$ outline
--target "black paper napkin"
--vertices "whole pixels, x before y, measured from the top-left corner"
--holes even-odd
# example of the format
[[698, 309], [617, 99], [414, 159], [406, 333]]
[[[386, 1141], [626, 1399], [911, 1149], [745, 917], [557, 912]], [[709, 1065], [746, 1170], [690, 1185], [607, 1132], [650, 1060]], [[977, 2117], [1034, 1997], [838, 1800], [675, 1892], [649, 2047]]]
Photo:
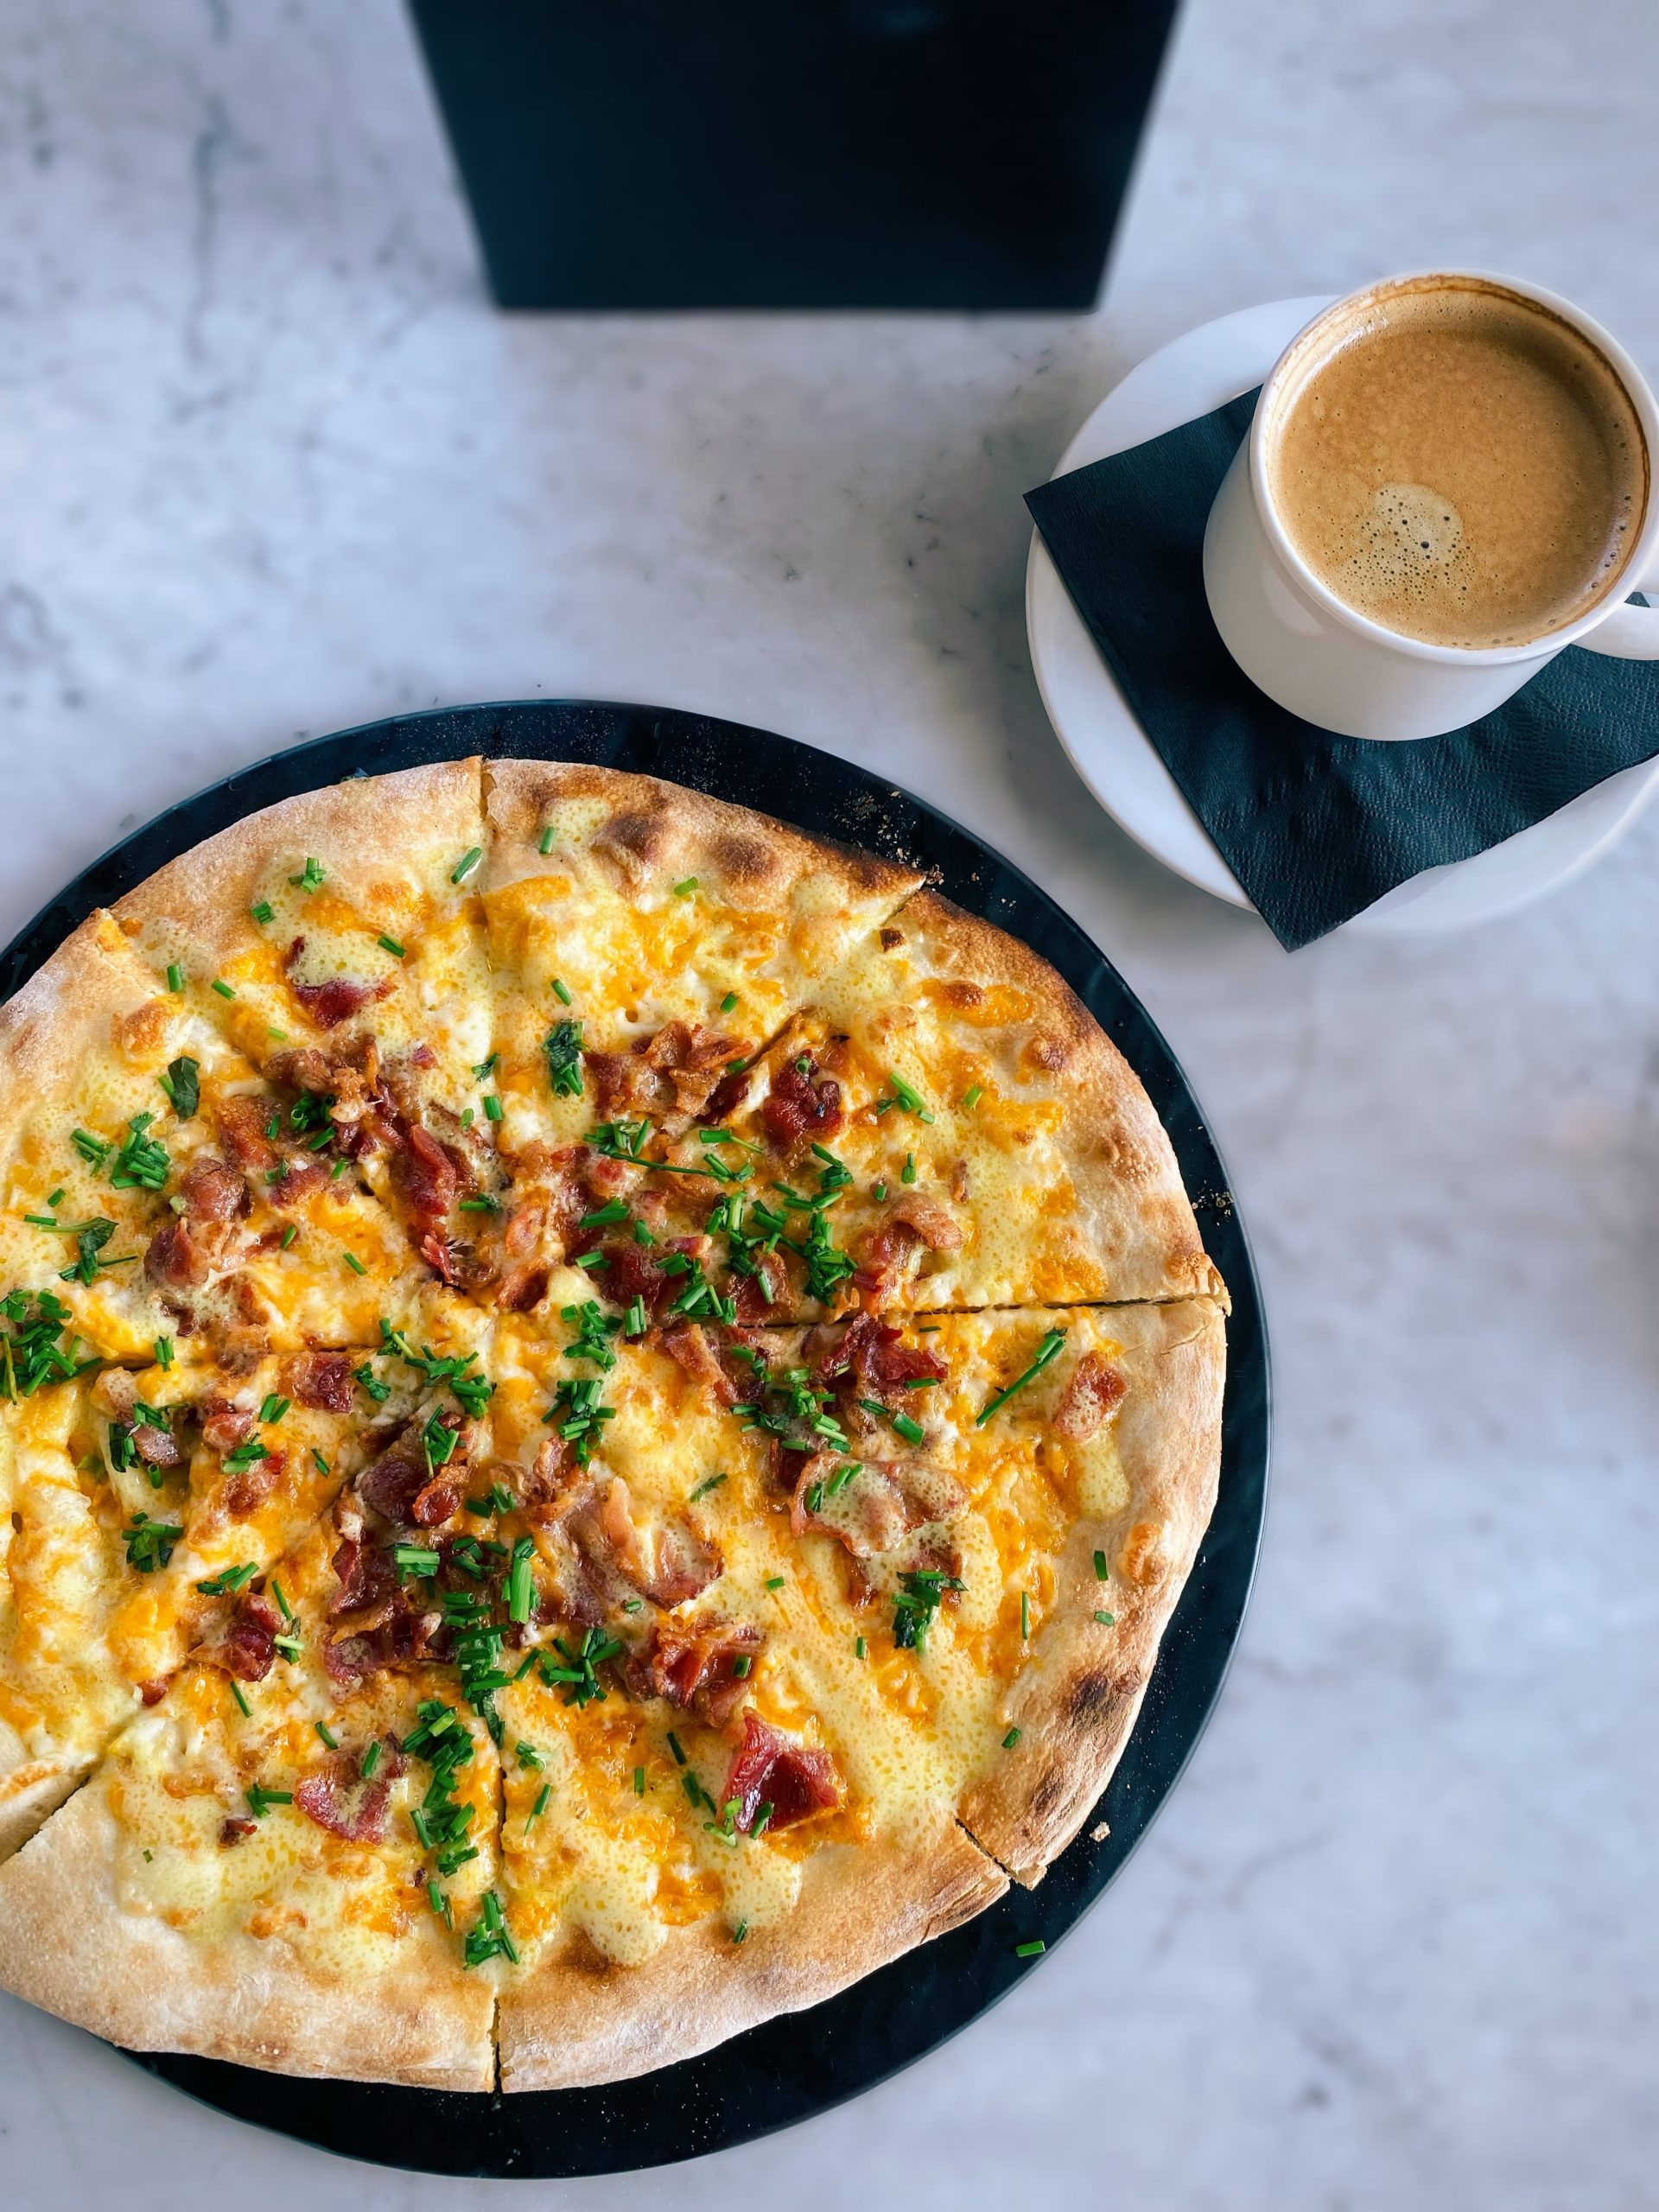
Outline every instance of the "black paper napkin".
[[1027, 503], [1065, 585], [1140, 722], [1263, 919], [1290, 950], [1320, 937], [1422, 869], [1469, 857], [1542, 818], [1614, 772], [1659, 753], [1659, 663], [1626, 662], [1568, 647], [1495, 713], [1460, 730], [1430, 740], [1385, 742], [1336, 736], [1287, 712], [1258, 690], [1231, 658], [1210, 616], [1202, 576], [1202, 543], [1210, 506], [1254, 412], [1254, 391], [1198, 421], [1048, 482], [1027, 495]]

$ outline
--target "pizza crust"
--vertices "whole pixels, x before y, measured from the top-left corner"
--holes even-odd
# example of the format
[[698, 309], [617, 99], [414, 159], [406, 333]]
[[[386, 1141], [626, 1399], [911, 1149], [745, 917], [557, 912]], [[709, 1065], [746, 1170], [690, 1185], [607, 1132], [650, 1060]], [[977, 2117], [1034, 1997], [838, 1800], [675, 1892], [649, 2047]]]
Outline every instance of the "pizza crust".
[[130, 2050], [182, 2051], [278, 2072], [482, 2092], [493, 2087], [494, 1989], [488, 1973], [465, 1970], [436, 1921], [408, 1942], [395, 1975], [325, 1978], [310, 1969], [280, 1936], [260, 1942], [245, 1936], [217, 1946], [194, 1942], [156, 1916], [125, 1909], [117, 1889], [119, 1831], [106, 1796], [103, 1770], [0, 1870], [0, 1986]]
[[[1116, 1362], [1128, 1386], [1116, 1420], [1116, 1441], [1128, 1488], [1126, 1505], [1111, 1519], [1080, 1520], [1071, 1527], [1058, 1567], [1056, 1599], [1007, 1704], [1009, 1719], [1021, 1732], [1019, 1742], [963, 1796], [959, 1813], [969, 1834], [1022, 1885], [1031, 1887], [1077, 1834], [1109, 1781], [1135, 1725], [1165, 1630], [1184, 1587], [1215, 1503], [1219, 1468], [1226, 1330], [1218, 1304], [1198, 1300], [1114, 1311], [1110, 1326], [1124, 1349]], [[1104, 1584], [1096, 1577], [1095, 1551], [1103, 1551], [1110, 1572]], [[1110, 1627], [1095, 1622], [1096, 1609], [1115, 1613]]]
[[507, 2092], [572, 2087], [628, 2078], [698, 2054], [771, 2018], [818, 2004], [877, 1967], [976, 1916], [1008, 1887], [1007, 1877], [947, 1816], [929, 1835], [904, 1848], [893, 1841], [826, 1847], [806, 1862], [799, 1900], [784, 1920], [748, 1932], [741, 1945], [718, 1916], [673, 1929], [655, 1955], [640, 1966], [615, 1966], [580, 1937], [524, 1979], [504, 1985], [498, 2025], [502, 2085]]

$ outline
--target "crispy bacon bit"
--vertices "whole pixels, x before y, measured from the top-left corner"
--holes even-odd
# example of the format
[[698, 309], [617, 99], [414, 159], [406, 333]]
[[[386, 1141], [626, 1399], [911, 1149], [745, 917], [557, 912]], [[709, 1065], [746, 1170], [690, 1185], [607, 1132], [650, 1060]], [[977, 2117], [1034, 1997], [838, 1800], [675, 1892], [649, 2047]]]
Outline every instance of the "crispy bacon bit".
[[315, 1823], [347, 1841], [377, 1843], [385, 1841], [391, 1784], [403, 1770], [404, 1760], [396, 1742], [389, 1736], [382, 1738], [382, 1756], [371, 1779], [361, 1776], [361, 1755], [342, 1750], [334, 1753], [321, 1767], [296, 1782], [293, 1801]]
[[441, 1226], [459, 1196], [461, 1177], [455, 1159], [418, 1123], [410, 1128], [404, 1147], [397, 1154], [392, 1168], [393, 1179], [416, 1219], [429, 1229]]
[[753, 1372], [741, 1369], [726, 1351], [728, 1340], [694, 1321], [682, 1320], [667, 1328], [661, 1336], [661, 1346], [692, 1381], [708, 1389], [720, 1405], [728, 1408], [740, 1402], [753, 1386]]
[[92, 1398], [96, 1409], [112, 1420], [124, 1421], [130, 1420], [139, 1394], [137, 1376], [129, 1370], [119, 1368], [105, 1368], [98, 1376], [92, 1388]]
[[160, 1702], [166, 1694], [169, 1682], [168, 1677], [156, 1677], [143, 1681], [138, 1686], [142, 1702], [146, 1707], [153, 1707]]
[[191, 1162], [181, 1180], [179, 1192], [185, 1217], [191, 1221], [227, 1223], [246, 1215], [251, 1207], [251, 1194], [245, 1176], [212, 1154], [200, 1153]]
[[238, 1599], [222, 1641], [202, 1655], [221, 1665], [238, 1680], [249, 1682], [263, 1680], [270, 1672], [275, 1658], [275, 1637], [283, 1631], [282, 1618], [274, 1602], [261, 1594], [251, 1592]]
[[512, 1258], [522, 1259], [534, 1252], [548, 1217], [549, 1207], [545, 1198], [531, 1198], [513, 1207], [504, 1220], [501, 1235], [502, 1249]]
[[285, 1453], [269, 1450], [265, 1455], [246, 1466], [233, 1470], [226, 1482], [223, 1498], [225, 1513], [232, 1520], [245, 1520], [254, 1516], [277, 1487], [285, 1463]]
[[332, 1029], [359, 1011], [366, 1002], [385, 996], [390, 988], [390, 978], [379, 983], [358, 982], [343, 977], [331, 977], [319, 984], [301, 983], [294, 980], [295, 970], [303, 953], [306, 939], [302, 935], [292, 940], [283, 961], [295, 996], [319, 1028]]
[[200, 1409], [202, 1440], [210, 1449], [221, 1453], [231, 1452], [247, 1440], [252, 1433], [255, 1424], [254, 1410], [217, 1394], [211, 1394], [203, 1400]]
[[627, 1668], [629, 1692], [636, 1697], [655, 1695], [694, 1712], [711, 1726], [724, 1726], [748, 1692], [752, 1663], [764, 1640], [758, 1627], [715, 1617], [705, 1617], [679, 1623], [660, 1618], [654, 1624], [648, 1649]]
[[791, 1503], [791, 1526], [798, 1535], [814, 1527], [836, 1537], [855, 1559], [896, 1552], [910, 1532], [924, 1524], [952, 1521], [966, 1510], [967, 1494], [950, 1474], [917, 1460], [863, 1461], [855, 1474], [831, 1493], [830, 1486], [840, 1469], [850, 1464], [844, 1454], [821, 1452], [811, 1455], [798, 1478]]
[[281, 1173], [267, 1179], [264, 1188], [268, 1201], [276, 1207], [287, 1208], [296, 1205], [328, 1182], [330, 1172], [319, 1160], [303, 1159], [284, 1159]]
[[840, 1085], [833, 1077], [820, 1074], [810, 1055], [798, 1055], [785, 1062], [772, 1077], [768, 1095], [761, 1108], [761, 1118], [768, 1135], [781, 1149], [791, 1150], [806, 1140], [823, 1143], [841, 1128], [844, 1118]]
[[158, 1469], [175, 1469], [185, 1464], [186, 1455], [179, 1442], [169, 1431], [158, 1429], [147, 1423], [138, 1423], [130, 1431], [130, 1440], [138, 1455], [149, 1466]]
[[352, 1409], [353, 1364], [350, 1356], [340, 1352], [307, 1351], [293, 1356], [285, 1364], [283, 1374], [287, 1392], [297, 1403], [316, 1409], [346, 1414]]
[[827, 1348], [817, 1359], [816, 1371], [821, 1380], [846, 1380], [853, 1386], [854, 1395], [886, 1398], [925, 1377], [943, 1382], [949, 1371], [944, 1360], [925, 1346], [904, 1344], [900, 1331], [868, 1314], [858, 1314], [840, 1332], [828, 1332]]
[[[421, 1424], [413, 1421], [393, 1439], [378, 1458], [357, 1478], [357, 1491], [365, 1503], [385, 1520], [399, 1526], [436, 1527], [451, 1518], [459, 1508], [466, 1474], [467, 1443], [463, 1434], [448, 1460], [435, 1473], [429, 1465], [422, 1440]], [[450, 1427], [457, 1426], [455, 1417], [446, 1417]]]
[[736, 1827], [748, 1833], [763, 1802], [772, 1805], [769, 1826], [775, 1830], [841, 1804], [844, 1786], [830, 1753], [804, 1745], [768, 1725], [751, 1710], [744, 1714], [744, 1740], [732, 1759], [721, 1802], [737, 1800]]
[[782, 1299], [787, 1284], [782, 1258], [775, 1253], [758, 1252], [752, 1255], [755, 1273], [738, 1277], [732, 1292], [739, 1320], [747, 1325], [766, 1321], [774, 1307]]
[[386, 1552], [353, 1538], [346, 1538], [337, 1548], [331, 1561], [340, 1586], [327, 1603], [330, 1618], [374, 1613], [378, 1620], [388, 1618], [399, 1588], [391, 1559]]
[[495, 1304], [504, 1311], [521, 1313], [529, 1311], [538, 1303], [547, 1290], [550, 1275], [548, 1266], [530, 1262], [518, 1262], [507, 1270], [495, 1295]]
[[734, 1039], [675, 1018], [650, 1037], [637, 1039], [626, 1053], [589, 1050], [584, 1057], [601, 1114], [643, 1113], [659, 1122], [670, 1134], [676, 1134], [705, 1113], [736, 1050]]
[[701, 1594], [722, 1572], [721, 1554], [682, 1519], [642, 1529], [633, 1522], [627, 1484], [619, 1478], [612, 1479], [601, 1501], [591, 1491], [576, 1496], [564, 1521], [565, 1529], [598, 1598], [613, 1605], [637, 1593], [664, 1607], [675, 1606]]
[[910, 1192], [890, 1208], [886, 1220], [864, 1243], [856, 1278], [859, 1287], [881, 1296], [890, 1295], [918, 1254], [924, 1249], [946, 1253], [961, 1248], [964, 1233], [957, 1219], [938, 1201]]
[[1067, 1383], [1053, 1418], [1053, 1428], [1073, 1442], [1085, 1442], [1096, 1434], [1116, 1411], [1125, 1394], [1126, 1385], [1121, 1372], [1098, 1351], [1090, 1350], [1082, 1356]]
[[214, 1116], [219, 1140], [240, 1168], [251, 1173], [263, 1173], [276, 1165], [276, 1149], [267, 1133], [272, 1113], [271, 1102], [245, 1094], [236, 1094], [220, 1100]]
[[177, 1292], [200, 1287], [207, 1280], [210, 1271], [207, 1257], [198, 1247], [182, 1217], [164, 1223], [151, 1238], [144, 1257], [144, 1273], [149, 1280], [163, 1288]]
[[251, 1817], [245, 1815], [232, 1815], [225, 1817], [220, 1826], [219, 1840], [221, 1846], [227, 1847], [238, 1844], [257, 1831], [257, 1824]]

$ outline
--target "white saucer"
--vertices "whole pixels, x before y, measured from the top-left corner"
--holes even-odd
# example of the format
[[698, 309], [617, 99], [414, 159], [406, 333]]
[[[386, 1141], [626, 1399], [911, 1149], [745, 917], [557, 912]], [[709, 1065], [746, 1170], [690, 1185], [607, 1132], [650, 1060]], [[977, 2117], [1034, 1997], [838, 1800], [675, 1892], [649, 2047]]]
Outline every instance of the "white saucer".
[[[1144, 849], [1193, 884], [1242, 908], [1251, 904], [1129, 710], [1037, 535], [1033, 534], [1027, 585], [1027, 629], [1033, 668], [1050, 721], [1080, 776], [1108, 812]], [[1659, 759], [1623, 770], [1548, 817], [1467, 861], [1431, 869], [1399, 886], [1343, 927], [1346, 934], [1427, 934], [1486, 920], [1524, 906], [1584, 872], [1627, 831], [1659, 786]], [[1061, 458], [1057, 476], [1141, 442], [1213, 410], [1261, 382], [1289, 340], [1330, 299], [1313, 296], [1273, 302], [1223, 317], [1170, 343], [1131, 371], [1086, 420]]]

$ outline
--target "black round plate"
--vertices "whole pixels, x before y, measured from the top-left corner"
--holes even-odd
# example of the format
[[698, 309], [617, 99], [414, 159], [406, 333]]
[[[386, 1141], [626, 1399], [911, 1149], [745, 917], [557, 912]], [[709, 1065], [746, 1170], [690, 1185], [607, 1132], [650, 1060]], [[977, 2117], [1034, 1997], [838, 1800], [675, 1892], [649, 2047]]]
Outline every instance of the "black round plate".
[[1109, 1884], [1176, 1781], [1209, 1716], [1233, 1651], [1252, 1579], [1264, 1510], [1269, 1433], [1269, 1359], [1255, 1269], [1216, 1147], [1177, 1061], [1133, 993], [1080, 929], [1025, 875], [931, 808], [867, 772], [780, 735], [676, 711], [579, 701], [481, 705], [405, 715], [315, 741], [235, 772], [132, 834], [81, 874], [0, 955], [0, 999], [11, 994], [80, 920], [206, 837], [264, 805], [346, 777], [474, 754], [582, 760], [661, 776], [930, 869], [948, 897], [1022, 939], [1052, 963], [1081, 996], [1139, 1074], [1170, 1133], [1205, 1240], [1232, 1293], [1219, 1503], [1162, 1647], [1138, 1726], [1090, 1825], [1109, 1824], [1099, 1842], [1086, 1829], [1033, 1892], [1016, 1889], [971, 1922], [808, 2011], [773, 2019], [703, 2056], [614, 2086], [501, 2097], [287, 2078], [192, 2056], [143, 2054], [137, 2063], [223, 2112], [347, 2155], [397, 2167], [475, 2177], [568, 2177], [636, 2169], [705, 2154], [793, 2124], [848, 2099], [921, 2057], [982, 2013], [1039, 1961], [1016, 1956], [1017, 1947], [1040, 1938], [1051, 1949]]

